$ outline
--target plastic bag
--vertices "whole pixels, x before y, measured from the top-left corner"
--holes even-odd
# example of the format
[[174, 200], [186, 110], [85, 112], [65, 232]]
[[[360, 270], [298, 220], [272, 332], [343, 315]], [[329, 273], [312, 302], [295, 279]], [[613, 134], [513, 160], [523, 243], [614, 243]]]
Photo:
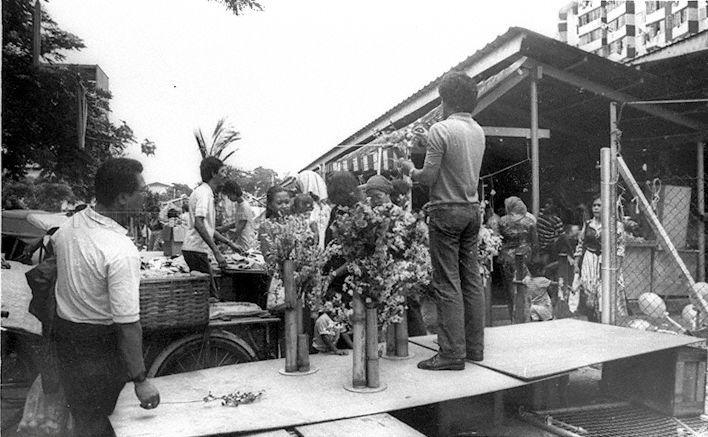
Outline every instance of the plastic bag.
[[71, 424], [70, 415], [63, 389], [51, 394], [45, 394], [42, 388], [42, 381], [41, 375], [36, 378], [27, 394], [22, 417], [17, 430], [19, 434], [43, 437], [55, 437], [69, 435], [71, 434]]
[[575, 273], [573, 281], [570, 292], [568, 298], [568, 307], [570, 312], [575, 313], [579, 305], [580, 295], [581, 282], [579, 273]]

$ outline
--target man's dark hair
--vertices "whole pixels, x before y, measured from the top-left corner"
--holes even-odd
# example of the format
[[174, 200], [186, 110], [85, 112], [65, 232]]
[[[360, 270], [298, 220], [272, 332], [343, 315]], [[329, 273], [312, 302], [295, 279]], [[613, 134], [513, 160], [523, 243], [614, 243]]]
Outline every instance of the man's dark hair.
[[174, 208], [170, 208], [168, 211], [167, 216], [169, 218], [178, 218], [179, 216], [179, 212], [178, 210]]
[[358, 193], [360, 183], [356, 176], [352, 173], [347, 171], [337, 171], [332, 172], [326, 183], [327, 184], [328, 198], [334, 205], [352, 207], [360, 200]]
[[411, 191], [411, 187], [409, 183], [405, 180], [401, 179], [392, 180], [393, 189], [391, 195], [394, 196], [405, 196]]
[[476, 81], [465, 73], [460, 71], [452, 71], [447, 73], [442, 78], [438, 90], [442, 101], [450, 107], [456, 110], [466, 112], [472, 112], [476, 105], [478, 91]]
[[124, 193], [132, 194], [139, 188], [138, 185], [137, 175], [143, 172], [143, 166], [139, 161], [127, 158], [113, 158], [104, 162], [98, 169], [95, 176], [95, 195], [97, 203], [106, 206], [112, 205], [115, 201], [119, 194]]
[[224, 166], [223, 162], [219, 159], [212, 156], [208, 156], [201, 161], [200, 166], [200, 173], [202, 181], [208, 183], [214, 175], [216, 173]]
[[222, 193], [227, 196], [232, 195], [239, 197], [243, 196], [243, 192], [239, 184], [232, 180], [227, 180], [224, 184], [222, 188]]

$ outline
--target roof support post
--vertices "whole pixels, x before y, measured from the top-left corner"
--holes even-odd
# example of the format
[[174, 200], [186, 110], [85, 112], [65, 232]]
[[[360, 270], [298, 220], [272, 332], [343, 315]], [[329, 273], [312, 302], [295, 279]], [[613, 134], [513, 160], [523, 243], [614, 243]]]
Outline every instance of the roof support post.
[[539, 153], [538, 122], [538, 105], [537, 84], [539, 76], [538, 68], [534, 67], [532, 70], [530, 84], [530, 116], [531, 150], [532, 189], [532, 211], [534, 215], [538, 217], [540, 210], [540, 176]]
[[698, 249], [699, 253], [698, 264], [698, 282], [706, 282], [705, 269], [705, 253], [706, 249], [705, 242], [705, 217], [706, 213], [705, 206], [705, 157], [704, 153], [705, 145], [704, 141], [697, 141], [697, 204], [698, 212], [701, 216], [698, 222]]

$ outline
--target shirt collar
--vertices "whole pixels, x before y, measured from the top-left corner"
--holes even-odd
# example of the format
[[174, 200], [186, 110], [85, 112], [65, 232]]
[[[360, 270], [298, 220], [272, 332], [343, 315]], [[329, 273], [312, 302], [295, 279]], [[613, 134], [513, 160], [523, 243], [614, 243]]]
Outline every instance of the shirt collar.
[[456, 112], [458, 113], [454, 113], [449, 116], [448, 115], [448, 119], [452, 118], [465, 120], [467, 119], [471, 119], [472, 117], [471, 113], [467, 112]]
[[126, 235], [128, 231], [122, 226], [112, 219], [98, 213], [90, 207], [87, 207], [79, 213], [82, 214], [86, 217], [86, 220], [92, 221], [123, 235]]

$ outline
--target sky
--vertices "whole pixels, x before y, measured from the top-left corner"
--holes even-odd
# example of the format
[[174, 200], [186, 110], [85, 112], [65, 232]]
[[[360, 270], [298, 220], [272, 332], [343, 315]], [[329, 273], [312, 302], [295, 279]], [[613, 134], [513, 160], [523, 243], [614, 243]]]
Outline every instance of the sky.
[[[133, 129], [138, 143], [128, 148], [127, 154], [143, 162], [146, 182], [185, 183], [193, 187], [199, 180], [199, 154], [192, 130], [200, 127], [209, 137], [217, 121], [224, 116], [241, 135], [237, 151], [226, 163], [246, 170], [261, 166], [276, 170], [281, 176], [297, 172], [310, 162], [515, 25], [556, 38], [558, 11], [568, 0], [510, 0], [500, 1], [444, 0], [261, 0], [264, 11], [235, 16], [219, 3], [207, 0], [50, 0], [45, 7], [60, 27], [81, 37], [87, 47], [81, 51], [69, 53], [66, 62], [96, 64], [109, 76], [113, 120], [124, 120]], [[138, 142], [146, 137], [157, 144], [155, 156], [140, 155]]]

